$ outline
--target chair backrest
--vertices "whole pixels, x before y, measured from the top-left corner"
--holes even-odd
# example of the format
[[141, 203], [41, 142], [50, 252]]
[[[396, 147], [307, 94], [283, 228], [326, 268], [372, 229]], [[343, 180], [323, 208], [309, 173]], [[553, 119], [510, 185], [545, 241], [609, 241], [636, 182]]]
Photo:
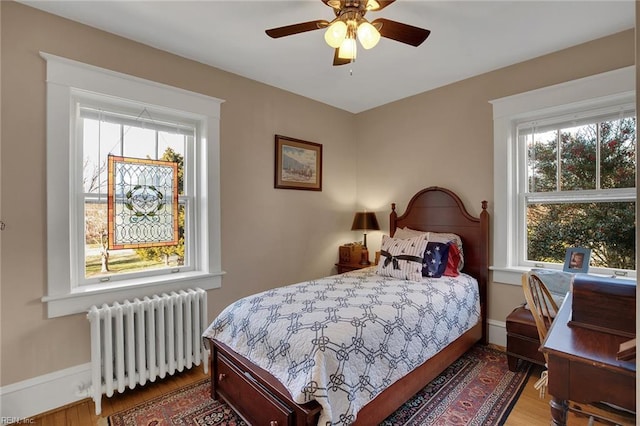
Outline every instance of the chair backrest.
[[558, 307], [551, 294], [541, 279], [534, 272], [529, 272], [522, 275], [522, 286], [528, 306], [534, 318], [541, 344], [545, 340], [550, 326], [558, 311]]

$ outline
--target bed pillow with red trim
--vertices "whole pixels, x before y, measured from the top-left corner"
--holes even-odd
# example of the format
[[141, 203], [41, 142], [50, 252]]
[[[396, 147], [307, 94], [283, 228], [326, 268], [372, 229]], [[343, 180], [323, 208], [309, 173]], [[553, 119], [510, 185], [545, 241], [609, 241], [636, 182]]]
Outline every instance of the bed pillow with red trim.
[[429, 242], [438, 242], [443, 243], [454, 242], [458, 248], [460, 260], [458, 264], [457, 270], [461, 271], [464, 265], [464, 255], [461, 237], [455, 233], [451, 233], [429, 232]]
[[447, 261], [447, 265], [445, 270], [443, 274], [445, 276], [457, 277], [460, 273], [458, 267], [460, 263], [460, 253], [457, 245], [453, 242], [449, 242], [448, 245], [449, 247]]

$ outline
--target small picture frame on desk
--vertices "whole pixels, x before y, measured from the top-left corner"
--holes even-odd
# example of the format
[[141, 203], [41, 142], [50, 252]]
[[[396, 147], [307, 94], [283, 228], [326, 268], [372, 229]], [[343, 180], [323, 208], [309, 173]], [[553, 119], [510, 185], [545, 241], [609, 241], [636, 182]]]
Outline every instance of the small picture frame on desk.
[[590, 254], [591, 250], [587, 248], [575, 247], [570, 247], [572, 248], [567, 248], [566, 253], [564, 267], [562, 271], [572, 273], [587, 273], [589, 268]]

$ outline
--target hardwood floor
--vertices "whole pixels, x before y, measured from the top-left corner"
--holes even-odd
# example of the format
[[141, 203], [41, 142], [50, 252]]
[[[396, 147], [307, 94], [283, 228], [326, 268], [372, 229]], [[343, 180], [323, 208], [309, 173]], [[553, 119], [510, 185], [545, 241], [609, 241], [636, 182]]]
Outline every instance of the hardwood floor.
[[[551, 417], [549, 404], [550, 398], [548, 394], [541, 400], [538, 390], [534, 389], [534, 384], [540, 377], [541, 372], [543, 371], [542, 367], [534, 366], [534, 369], [517, 402], [504, 425], [507, 426], [549, 425]], [[591, 406], [584, 406], [585, 410], [616, 420], [618, 424], [625, 426], [632, 426], [636, 424], [635, 417], [623, 417], [612, 414]], [[570, 426], [576, 426], [589, 425], [589, 418], [585, 415], [578, 415], [572, 412], [569, 412], [567, 424]], [[594, 425], [603, 425], [608, 423], [599, 422], [595, 422]]]
[[[102, 397], [102, 412], [100, 416], [96, 416], [93, 401], [87, 399], [69, 406], [33, 418], [31, 424], [47, 426], [71, 426], [106, 425], [106, 419], [109, 415], [124, 410], [178, 388], [207, 377], [203, 372], [202, 367], [197, 367], [175, 376], [171, 376], [140, 388], [129, 390], [110, 398]], [[533, 386], [534, 382], [539, 378], [542, 368], [535, 367], [522, 393], [507, 420], [504, 426], [525, 426], [550, 425], [549, 398], [548, 394], [544, 399], [539, 398], [538, 392]], [[580, 426], [589, 424], [588, 418], [577, 416], [570, 412], [568, 426]], [[634, 425], [636, 420], [621, 421], [621, 425]]]
[[201, 365], [173, 376], [169, 376], [164, 379], [158, 379], [153, 383], [131, 390], [127, 389], [124, 393], [115, 395], [110, 398], [102, 397], [102, 412], [98, 417], [95, 413], [95, 405], [91, 399], [87, 399], [51, 412], [28, 419], [22, 424], [33, 424], [41, 426], [74, 426], [107, 425], [106, 420], [108, 416], [164, 394], [207, 377], [204, 373]]

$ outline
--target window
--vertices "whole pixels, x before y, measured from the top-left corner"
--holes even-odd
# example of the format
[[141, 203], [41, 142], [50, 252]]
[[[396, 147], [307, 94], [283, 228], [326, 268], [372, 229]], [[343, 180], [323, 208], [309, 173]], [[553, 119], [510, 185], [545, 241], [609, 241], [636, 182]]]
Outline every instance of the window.
[[[48, 295], [42, 298], [48, 305], [49, 318], [86, 311], [91, 305], [136, 298], [193, 287], [208, 289], [219, 287], [222, 274], [220, 262], [219, 151], [219, 113], [221, 100], [109, 71], [42, 53], [47, 62], [47, 161]], [[108, 156], [138, 158], [142, 163], [161, 164], [159, 160], [172, 162], [177, 172], [177, 215], [173, 217], [178, 243], [159, 247], [109, 248], [107, 226]]]
[[[84, 228], [76, 231], [84, 234], [84, 244], [79, 245], [78, 284], [85, 285], [111, 281], [115, 282], [141, 275], [159, 275], [179, 271], [193, 270], [195, 248], [192, 243], [197, 239], [191, 213], [197, 200], [194, 179], [189, 178], [195, 168], [195, 141], [198, 127], [180, 117], [171, 117], [144, 106], [128, 111], [107, 103], [98, 104], [78, 95], [73, 99], [77, 106], [76, 125], [71, 128], [78, 128], [77, 141], [82, 153], [82, 189], [84, 201], [84, 223], [78, 222]], [[114, 156], [146, 160], [174, 161], [177, 165], [178, 190], [177, 227], [179, 241], [176, 245], [136, 248], [110, 248], [115, 226], [108, 227], [108, 205], [107, 201], [108, 159], [119, 158]], [[129, 227], [122, 230], [123, 235], [135, 234], [136, 228], [141, 227], [141, 233], [152, 236], [157, 233], [159, 226], [161, 214], [171, 215], [166, 202], [156, 215], [154, 210], [151, 216], [142, 215], [140, 221], [132, 221]], [[129, 174], [148, 173], [148, 169], [133, 162]], [[153, 194], [140, 194], [139, 199], [149, 200]]]
[[592, 251], [590, 272], [635, 276], [636, 142], [636, 119], [634, 82], [635, 74], [634, 67], [622, 69], [494, 101], [494, 229], [494, 281], [519, 284], [522, 271], [531, 267], [562, 268], [567, 247], [587, 247]]
[[524, 188], [520, 189], [523, 209], [524, 241], [523, 262], [563, 264], [567, 247], [583, 247], [591, 249], [591, 267], [622, 270], [635, 270], [635, 178], [636, 122], [634, 105], [629, 104], [602, 111], [591, 111], [580, 119], [574, 116], [570, 120], [556, 123], [532, 122], [520, 123], [517, 127], [519, 149], [523, 151], [521, 156]]

